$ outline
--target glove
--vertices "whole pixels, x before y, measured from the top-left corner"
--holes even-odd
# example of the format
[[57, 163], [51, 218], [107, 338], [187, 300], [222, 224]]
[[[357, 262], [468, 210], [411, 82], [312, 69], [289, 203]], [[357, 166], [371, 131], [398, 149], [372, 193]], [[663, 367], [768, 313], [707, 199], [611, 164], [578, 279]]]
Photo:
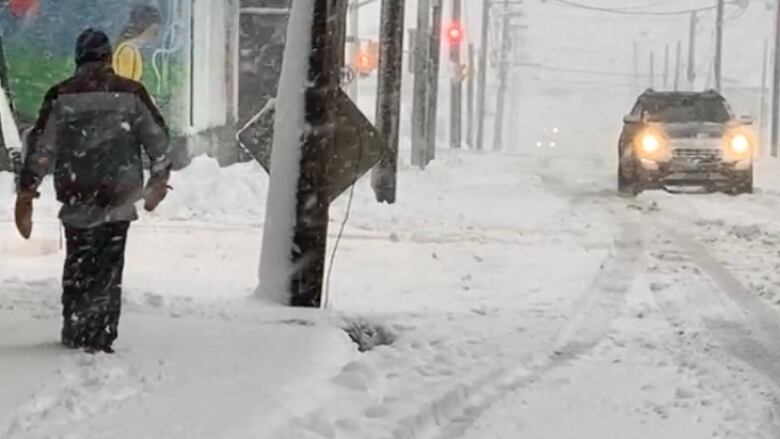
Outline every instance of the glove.
[[33, 208], [33, 200], [40, 195], [36, 192], [23, 191], [18, 193], [17, 196], [15, 208], [15, 221], [17, 229], [21, 236], [25, 239], [29, 239], [31, 235], [33, 226], [32, 220]]
[[149, 212], [153, 212], [166, 197], [169, 187], [167, 184], [169, 173], [164, 175], [158, 175], [152, 176], [147, 184], [143, 194], [144, 202], [144, 209]]

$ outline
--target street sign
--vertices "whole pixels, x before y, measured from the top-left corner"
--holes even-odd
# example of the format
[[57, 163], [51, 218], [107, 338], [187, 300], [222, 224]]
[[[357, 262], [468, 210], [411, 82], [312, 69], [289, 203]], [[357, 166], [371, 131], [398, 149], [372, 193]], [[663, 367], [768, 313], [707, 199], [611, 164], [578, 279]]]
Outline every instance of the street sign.
[[[385, 152], [386, 145], [378, 131], [344, 92], [340, 90], [337, 101], [338, 109], [337, 116], [335, 150], [330, 155], [331, 159], [327, 165], [326, 186], [331, 201], [337, 198], [357, 180], [377, 164]], [[254, 120], [252, 124], [240, 132], [238, 138], [239, 142], [266, 171], [270, 173], [273, 132], [273, 122], [275, 111], [271, 108]]]

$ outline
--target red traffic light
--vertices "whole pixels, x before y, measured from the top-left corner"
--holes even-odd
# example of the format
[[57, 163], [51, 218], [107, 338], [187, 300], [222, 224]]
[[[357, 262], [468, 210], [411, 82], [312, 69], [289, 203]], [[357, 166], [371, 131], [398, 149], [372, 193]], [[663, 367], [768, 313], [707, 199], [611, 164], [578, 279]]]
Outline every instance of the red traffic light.
[[451, 23], [447, 29], [447, 37], [451, 45], [457, 45], [461, 43], [463, 39], [464, 35], [464, 31], [460, 23]]

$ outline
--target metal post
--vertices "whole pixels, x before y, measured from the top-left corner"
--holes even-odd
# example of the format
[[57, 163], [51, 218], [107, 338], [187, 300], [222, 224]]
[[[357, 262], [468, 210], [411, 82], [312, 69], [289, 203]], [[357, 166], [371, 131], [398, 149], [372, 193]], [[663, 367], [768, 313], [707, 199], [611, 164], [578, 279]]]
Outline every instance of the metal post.
[[778, 154], [778, 148], [780, 140], [780, 51], [780, 0], [776, 7], [777, 11], [775, 35], [775, 48], [774, 59], [773, 82], [772, 110], [771, 115], [771, 155], [776, 158]]
[[[450, 103], [450, 144], [451, 148], [460, 148], [462, 144], [462, 80], [460, 72], [461, 60], [461, 41], [451, 45], [450, 50], [450, 60], [452, 68]], [[461, 21], [461, 0], [452, 0], [452, 22], [459, 25]]]
[[681, 65], [682, 61], [681, 56], [682, 58], [682, 44], [679, 40], [676, 45], [676, 57], [674, 79], [674, 91], [679, 91], [682, 66]]
[[430, 67], [428, 71], [427, 106], [427, 125], [426, 129], [427, 137], [427, 163], [435, 159], [436, 155], [438, 131], [438, 103], [439, 83], [442, 28], [443, 0], [433, 0], [432, 9], [432, 24], [430, 42], [429, 56]]
[[505, 112], [505, 105], [509, 65], [510, 25], [509, 0], [504, 0], [504, 14], [502, 22], [502, 33], [499, 65], [499, 88], [497, 94], [497, 107], [494, 134], [494, 140], [493, 151], [501, 151], [503, 147], [503, 136]]
[[382, 9], [380, 31], [380, 43], [378, 90], [376, 109], [376, 127], [388, 146], [378, 166], [374, 168], [372, 175], [372, 185], [379, 202], [395, 203], [397, 182], [399, 133], [403, 60], [403, 45], [405, 0], [382, 0]]
[[692, 12], [690, 20], [689, 39], [689, 45], [687, 78], [691, 92], [695, 89], [696, 71], [696, 59], [695, 55], [696, 51], [696, 37], [698, 18], [696, 12]]
[[475, 97], [474, 76], [474, 69], [475, 55], [474, 57], [475, 48], [473, 43], [469, 43], [468, 48], [467, 84], [467, 102], [466, 121], [467, 125], [466, 130], [466, 141], [470, 149], [474, 149], [474, 129], [473, 125], [474, 119], [474, 101]]
[[476, 139], [476, 147], [479, 151], [484, 149], [484, 131], [486, 98], [486, 85], [488, 62], [489, 41], [488, 32], [491, 4], [491, 0], [483, 0], [482, 20], [480, 32], [481, 37], [480, 40], [479, 63], [477, 69], [478, 81], [477, 79], [478, 99], [476, 113], [477, 122]]
[[429, 54], [430, 46], [429, 42], [430, 34], [430, 0], [418, 0], [417, 24], [414, 67], [415, 71], [412, 117], [412, 153], [411, 164], [424, 169], [427, 164], [427, 146], [426, 133], [428, 112], [427, 108], [428, 102], [427, 94], [428, 90]]
[[[352, 0], [349, 9], [350, 36], [348, 39], [350, 42], [350, 50], [349, 55], [350, 57], [348, 65], [353, 65], [357, 60], [360, 50], [359, 14], [359, 0]], [[359, 101], [359, 74], [356, 73], [352, 81], [349, 85], [348, 92], [352, 100], [357, 104]]]
[[714, 72], [715, 86], [716, 90], [721, 91], [722, 89], [722, 74], [723, 40], [724, 14], [725, 0], [717, 0], [716, 37], [716, 51], [714, 65]]

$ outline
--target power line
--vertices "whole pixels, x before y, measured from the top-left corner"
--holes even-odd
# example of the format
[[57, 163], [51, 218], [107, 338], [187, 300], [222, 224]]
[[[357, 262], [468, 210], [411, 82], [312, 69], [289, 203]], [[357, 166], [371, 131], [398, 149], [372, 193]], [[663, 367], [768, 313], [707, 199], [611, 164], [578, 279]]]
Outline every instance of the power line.
[[[550, 0], [559, 4], [575, 8], [599, 12], [622, 15], [643, 16], [663, 16], [686, 15], [696, 12], [702, 12], [714, 10], [718, 7], [716, 5], [704, 7], [673, 11], [633, 11], [629, 9], [618, 9], [589, 5], [569, 0]], [[735, 4], [733, 1], [728, 4]]]

